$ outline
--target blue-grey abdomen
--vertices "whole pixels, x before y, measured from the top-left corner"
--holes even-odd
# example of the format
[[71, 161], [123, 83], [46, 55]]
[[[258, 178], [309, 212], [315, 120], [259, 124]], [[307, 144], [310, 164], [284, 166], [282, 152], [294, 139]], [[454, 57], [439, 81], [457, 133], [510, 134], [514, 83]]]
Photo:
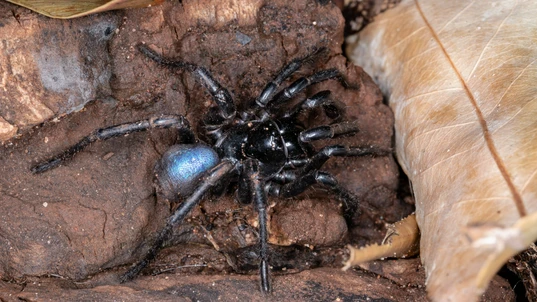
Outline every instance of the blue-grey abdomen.
[[209, 170], [219, 163], [219, 158], [216, 152], [210, 147], [204, 144], [182, 144], [172, 146], [169, 150], [165, 152], [162, 158], [157, 164], [155, 169], [158, 183], [162, 194], [167, 198], [174, 201], [187, 196], [191, 194], [196, 187], [201, 177]]

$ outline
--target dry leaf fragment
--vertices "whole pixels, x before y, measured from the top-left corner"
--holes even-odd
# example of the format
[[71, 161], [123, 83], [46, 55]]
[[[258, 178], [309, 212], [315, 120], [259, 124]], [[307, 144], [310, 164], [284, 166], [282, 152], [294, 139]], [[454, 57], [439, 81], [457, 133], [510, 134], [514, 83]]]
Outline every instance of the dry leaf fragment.
[[355, 248], [349, 245], [350, 256], [343, 269], [346, 270], [353, 266], [369, 261], [388, 257], [405, 258], [416, 255], [419, 251], [419, 230], [416, 221], [415, 214], [411, 214], [400, 221], [388, 226], [388, 231], [381, 245], [375, 244], [360, 248]]
[[395, 114], [396, 142], [399, 161], [412, 182], [416, 200], [417, 221], [421, 231], [421, 257], [427, 272], [427, 283], [429, 294], [434, 301], [475, 301], [504, 261], [537, 239], [534, 215], [537, 210], [537, 77], [537, 1], [404, 1], [396, 8], [381, 16], [357, 38], [350, 39], [348, 52], [355, 62], [376, 78], [386, 94], [390, 96], [390, 105]]
[[66, 0], [56, 1], [46, 0], [7, 0], [7, 1], [27, 8], [49, 17], [63, 19], [75, 18], [95, 13], [118, 9], [143, 7], [160, 4], [165, 0], [161, 0], [89, 0], [82, 1]]

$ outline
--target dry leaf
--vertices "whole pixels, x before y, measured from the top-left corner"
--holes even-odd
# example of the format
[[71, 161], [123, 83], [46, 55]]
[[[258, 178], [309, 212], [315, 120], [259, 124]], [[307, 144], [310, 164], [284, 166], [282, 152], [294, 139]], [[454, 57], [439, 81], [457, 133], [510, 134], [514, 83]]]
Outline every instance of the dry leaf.
[[416, 201], [417, 222], [421, 230], [421, 257], [427, 272], [427, 285], [430, 297], [437, 301], [476, 301], [492, 277], [508, 258], [525, 248], [537, 238], [537, 39], [537, 1], [459, 1], [404, 1], [396, 8], [379, 17], [358, 38], [350, 38], [348, 52], [354, 61], [375, 77], [388, 96], [396, 119], [396, 142], [399, 161], [412, 183]]
[[417, 254], [419, 250], [419, 231], [416, 222], [415, 214], [411, 214], [397, 223], [388, 226], [388, 231], [382, 244], [373, 244], [359, 249], [349, 246], [350, 256], [343, 269], [346, 270], [353, 266], [372, 260], [390, 257], [401, 258], [411, 257]]
[[165, 0], [115, 0], [111, 1], [107, 0], [87, 0], [83, 1], [65, 0], [58, 1], [44, 0], [9, 0], [7, 1], [27, 8], [49, 17], [55, 18], [66, 19], [79, 17], [95, 13], [118, 9], [141, 7], [156, 5], [161, 3]]

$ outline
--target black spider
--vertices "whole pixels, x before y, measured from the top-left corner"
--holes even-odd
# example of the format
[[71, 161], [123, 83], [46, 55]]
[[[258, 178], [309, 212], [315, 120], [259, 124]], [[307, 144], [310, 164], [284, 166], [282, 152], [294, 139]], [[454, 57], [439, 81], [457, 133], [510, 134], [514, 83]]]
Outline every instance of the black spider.
[[342, 135], [351, 135], [359, 130], [353, 123], [345, 122], [305, 129], [297, 119], [300, 112], [320, 107], [324, 108], [327, 115], [334, 117], [337, 113], [329, 97], [331, 91], [322, 91], [300, 102], [281, 113], [276, 110], [310, 85], [330, 79], [342, 78], [336, 69], [321, 70], [308, 77], [302, 77], [278, 92], [278, 87], [318, 51], [304, 58], [296, 59], [287, 64], [263, 90], [247, 111], [237, 112], [231, 95], [210, 74], [205, 68], [190, 63], [163, 58], [141, 43], [138, 48], [143, 54], [160, 64], [189, 71], [210, 93], [216, 105], [210, 108], [203, 119], [206, 137], [210, 145], [197, 140], [184, 116], [161, 116], [96, 130], [76, 144], [54, 157], [31, 168], [32, 173], [40, 173], [56, 167], [93, 142], [153, 128], [175, 128], [179, 130], [181, 144], [170, 147], [157, 164], [155, 170], [159, 191], [171, 201], [183, 200], [171, 217], [144, 258], [122, 276], [121, 280], [126, 281], [135, 277], [157, 254], [174, 229], [209, 191], [227, 186], [231, 183], [237, 184], [237, 200], [243, 204], [253, 203], [258, 215], [259, 224], [260, 266], [261, 290], [266, 293], [271, 291], [267, 231], [267, 195], [286, 198], [298, 195], [315, 183], [330, 189], [346, 206], [345, 212], [352, 214], [356, 209], [358, 203], [355, 196], [337, 183], [336, 179], [328, 173], [318, 170], [331, 156], [385, 155], [390, 151], [370, 147], [348, 147], [340, 145], [328, 145], [316, 153], [310, 142]]

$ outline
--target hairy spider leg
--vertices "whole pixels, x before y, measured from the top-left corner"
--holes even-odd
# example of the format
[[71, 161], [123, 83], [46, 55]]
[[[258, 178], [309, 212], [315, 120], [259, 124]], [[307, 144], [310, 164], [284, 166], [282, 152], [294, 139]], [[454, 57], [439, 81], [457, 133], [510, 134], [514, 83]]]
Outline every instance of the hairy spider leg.
[[221, 116], [225, 119], [232, 119], [236, 113], [236, 108], [233, 99], [228, 90], [212, 77], [211, 73], [206, 69], [195, 64], [181, 61], [170, 60], [159, 55], [144, 44], [138, 44], [138, 48], [140, 52], [157, 63], [168, 67], [177, 68], [189, 71], [209, 92], [220, 110]]
[[260, 262], [259, 266], [260, 274], [261, 289], [263, 293], [270, 293], [271, 289], [269, 258], [268, 244], [267, 215], [267, 198], [264, 186], [264, 181], [261, 179], [258, 160], [252, 159], [247, 159], [244, 163], [244, 171], [246, 175], [245, 179], [247, 188], [243, 192], [239, 192], [239, 195], [242, 195], [241, 199], [245, 199], [247, 194], [248, 197], [253, 204], [258, 215], [259, 226], [258, 227], [259, 236], [260, 256], [259, 254]]
[[185, 201], [181, 203], [172, 216], [170, 216], [163, 230], [158, 234], [157, 238], [143, 259], [137, 263], [121, 276], [120, 281], [122, 283], [129, 281], [135, 277], [148, 265], [150, 261], [154, 260], [158, 253], [162, 248], [165, 242], [169, 240], [171, 236], [173, 228], [181, 223], [188, 214], [201, 200], [210, 189], [217, 185], [219, 181], [231, 173], [236, 168], [236, 164], [228, 160], [224, 160], [209, 171], [207, 173], [201, 181], [199, 186], [195, 190]]
[[282, 68], [278, 73], [274, 79], [266, 85], [255, 101], [256, 105], [262, 108], [266, 106], [272, 99], [277, 92], [278, 87], [288, 78], [295, 72], [306, 62], [312, 60], [313, 57], [325, 51], [325, 48], [320, 48], [308, 55], [302, 58], [297, 58], [293, 60]]
[[98, 129], [94, 131], [89, 135], [81, 139], [79, 142], [65, 150], [61, 153], [45, 161], [38, 164], [31, 168], [31, 173], [38, 174], [54, 168], [73, 157], [77, 153], [85, 148], [90, 144], [96, 141], [104, 140], [136, 132], [145, 131], [154, 128], [160, 129], [167, 128], [177, 128], [181, 133], [181, 140], [185, 143], [194, 143], [195, 137], [190, 128], [189, 122], [183, 116], [173, 115], [153, 117], [148, 119], [116, 125], [110, 127]]

